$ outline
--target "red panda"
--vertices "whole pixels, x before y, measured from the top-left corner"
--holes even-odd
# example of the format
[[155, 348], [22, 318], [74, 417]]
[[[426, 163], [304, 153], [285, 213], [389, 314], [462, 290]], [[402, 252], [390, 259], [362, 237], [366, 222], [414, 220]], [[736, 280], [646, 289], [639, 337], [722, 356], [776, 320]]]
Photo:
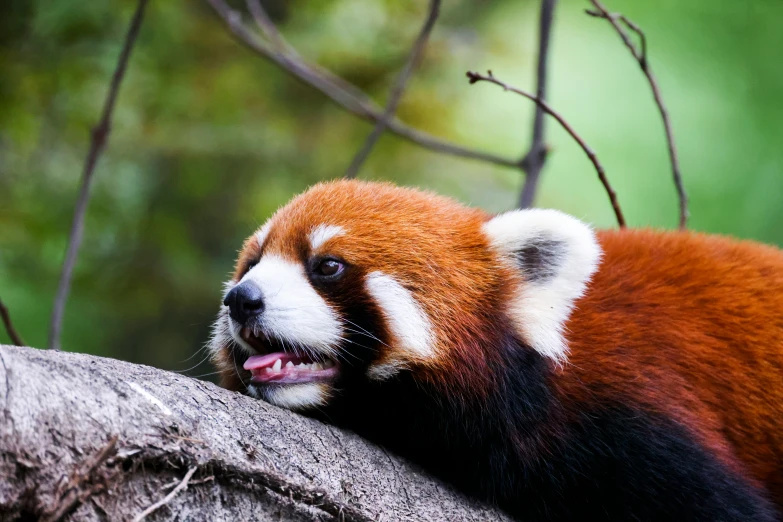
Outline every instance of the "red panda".
[[414, 461], [469, 494], [500, 506], [513, 516], [525, 521], [604, 520], [780, 521], [783, 507], [783, 252], [770, 246], [695, 233], [642, 230], [595, 231], [578, 220], [554, 210], [517, 210], [494, 216], [430, 193], [383, 183], [337, 181], [316, 185], [279, 210], [245, 242], [216, 321], [211, 346], [223, 386], [346, 427]]

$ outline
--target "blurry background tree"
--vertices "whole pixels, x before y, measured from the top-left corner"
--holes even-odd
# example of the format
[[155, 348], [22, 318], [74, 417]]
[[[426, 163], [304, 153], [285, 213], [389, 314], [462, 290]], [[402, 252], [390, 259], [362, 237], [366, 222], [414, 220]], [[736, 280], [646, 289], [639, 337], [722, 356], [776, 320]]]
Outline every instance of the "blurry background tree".
[[[190, 357], [203, 345], [218, 304], [220, 291], [241, 241], [282, 203], [314, 182], [341, 176], [372, 127], [237, 44], [204, 1], [150, 2], [115, 112], [111, 139], [97, 170], [82, 243], [64, 323], [62, 347], [91, 347], [94, 353], [203, 376], [211, 370]], [[43, 347], [91, 126], [95, 125], [135, 1], [96, 2], [10, 0], [0, 21], [0, 295], [13, 315], [16, 327], [30, 345]], [[626, 14], [644, 28], [650, 42], [650, 55], [672, 116], [690, 204], [692, 229], [733, 235], [783, 245], [783, 68], [779, 54], [783, 46], [783, 2], [772, 0], [741, 2], [704, 0], [612, 1], [608, 8]], [[629, 226], [676, 227], [677, 205], [660, 121], [642, 73], [606, 22], [586, 17], [584, 0], [559, 1], [550, 53], [548, 98], [597, 151], [619, 195]], [[518, 157], [527, 149], [534, 104], [495, 88], [470, 87], [464, 71], [493, 69], [508, 82], [533, 91], [537, 40], [538, 0], [446, 1], [422, 61], [398, 109], [399, 118], [430, 133], [509, 157]], [[383, 103], [421, 25], [427, 6], [422, 0], [264, 1], [267, 11], [299, 53], [357, 84]], [[493, 212], [514, 207], [522, 181], [520, 171], [431, 153], [385, 133], [359, 174], [363, 178], [388, 180], [430, 188]], [[565, 132], [550, 121], [547, 141], [552, 147], [535, 204], [559, 208], [601, 226], [615, 227], [613, 212], [587, 158]], [[10, 341], [0, 327], [0, 342]]]

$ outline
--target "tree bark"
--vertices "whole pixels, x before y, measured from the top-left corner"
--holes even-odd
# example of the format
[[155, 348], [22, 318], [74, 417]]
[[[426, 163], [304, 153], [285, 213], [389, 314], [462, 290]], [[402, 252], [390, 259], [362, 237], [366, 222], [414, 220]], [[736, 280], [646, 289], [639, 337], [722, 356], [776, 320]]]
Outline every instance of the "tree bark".
[[468, 499], [404, 461], [356, 435], [199, 380], [144, 366], [86, 355], [0, 345], [0, 405], [3, 409], [0, 424], [0, 520], [70, 520], [77, 521], [131, 520], [155, 507], [145, 520], [395, 521], [509, 521], [502, 513]]

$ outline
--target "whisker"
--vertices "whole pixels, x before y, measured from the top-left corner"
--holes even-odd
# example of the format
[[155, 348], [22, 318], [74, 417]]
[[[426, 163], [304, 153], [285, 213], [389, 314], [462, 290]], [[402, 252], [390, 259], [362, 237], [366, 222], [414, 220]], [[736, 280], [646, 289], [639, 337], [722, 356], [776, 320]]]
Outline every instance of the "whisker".
[[372, 338], [387, 347], [389, 347], [389, 346], [363, 327], [345, 318], [345, 322], [357, 328], [362, 331], [365, 335]]
[[209, 351], [209, 349], [208, 345], [204, 345], [196, 351], [190, 356], [179, 362], [181, 363], [185, 363], [189, 361], [198, 355], [203, 351], [205, 350]]
[[381, 342], [378, 338], [372, 335], [365, 332], [364, 332], [350, 328], [344, 328], [345, 331], [366, 337], [368, 337], [376, 341]]
[[[347, 363], [349, 361], [345, 356], [350, 356], [357, 360], [361, 362], [362, 360], [361, 358], [349, 352], [345, 351], [340, 351], [335, 355], [338, 360], [341, 356]], [[342, 338], [343, 341], [347, 342], [368, 350], [373, 351], [372, 349], [366, 346], [354, 341], [350, 340], [346, 338]]]
[[[232, 350], [231, 357], [233, 365], [234, 365], [236, 373], [241, 382], [243, 386], [247, 387], [247, 384], [242, 377], [236, 363], [236, 357], [235, 359], [233, 352], [233, 348]], [[234, 346], [236, 346], [236, 342], [233, 342]]]
[[[352, 333], [356, 335], [360, 335], [366, 337], [370, 337], [361, 332], [353, 331], [349, 329], [346, 329], [347, 332]], [[367, 349], [373, 351], [377, 351], [377, 348], [364, 345], [360, 345]], [[386, 345], [380, 341], [374, 338], [370, 338], [375, 341], [388, 347], [388, 345]]]
[[343, 363], [350, 367], [354, 367], [354, 366], [353, 362], [344, 357], [337, 356], [338, 363], [341, 359]]
[[209, 360], [211, 354], [207, 353], [205, 357], [200, 360], [199, 362], [187, 369], [181, 370], [175, 370], [174, 369], [175, 373], [185, 374], [193, 370]]
[[218, 371], [213, 371], [215, 372], [211, 372], [203, 374], [193, 376], [189, 376], [192, 378], [196, 378], [197, 379], [206, 377], [220, 374], [220, 372]]
[[371, 352], [377, 352], [377, 349], [373, 347], [360, 343], [357, 341], [353, 340], [343, 337], [342, 340], [362, 348]]

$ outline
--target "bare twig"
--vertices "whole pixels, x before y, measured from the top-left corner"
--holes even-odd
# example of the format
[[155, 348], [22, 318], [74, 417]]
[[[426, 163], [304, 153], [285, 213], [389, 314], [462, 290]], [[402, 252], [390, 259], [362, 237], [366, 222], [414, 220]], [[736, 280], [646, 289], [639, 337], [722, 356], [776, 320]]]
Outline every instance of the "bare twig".
[[83, 486], [93, 481], [96, 470], [107, 460], [115, 454], [118, 436], [114, 435], [104, 447], [93, 456], [78, 470], [74, 472], [58, 496], [59, 500], [52, 510], [41, 517], [41, 522], [57, 522], [92, 495], [103, 490], [105, 485], [99, 483], [87, 488]]
[[260, 0], [246, 0], [247, 7], [256, 24], [263, 33], [266, 38], [272, 42], [277, 52], [295, 54], [294, 50], [285, 40], [279, 32], [261, 4]]
[[[640, 27], [621, 14], [610, 13], [599, 0], [589, 0], [598, 11], [586, 10], [587, 15], [608, 20], [638, 63], [649, 83], [663, 122], [668, 148], [673, 177], [679, 200], [679, 229], [685, 229], [689, 215], [687, 194], [683, 184], [673, 132], [667, 109], [663, 101], [658, 83], [652, 71], [648, 60], [646, 35]], [[629, 30], [638, 35], [640, 42], [639, 48], [634, 44], [629, 35], [620, 23], [624, 25]]]
[[[540, 105], [537, 105], [534, 117], [532, 142], [530, 148], [520, 162], [520, 167], [526, 174], [519, 201], [519, 208], [527, 208], [531, 206], [535, 197], [541, 172], [545, 163], [548, 151], [544, 141], [544, 112]], [[537, 86], [536, 97], [541, 100], [546, 101], [547, 69], [550, 36], [554, 12], [557, 0], [542, 0], [541, 5], [539, 23], [539, 40], [537, 70]]]
[[486, 81], [497, 85], [503, 88], [504, 90], [513, 92], [529, 99], [536, 103], [545, 112], [557, 120], [560, 124], [580, 146], [593, 164], [598, 174], [599, 178], [606, 190], [613, 208], [620, 228], [626, 228], [625, 220], [617, 199], [616, 194], [612, 188], [607, 178], [603, 167], [594, 152], [581, 137], [560, 114], [555, 111], [544, 101], [538, 98], [534, 95], [509, 85], [495, 78], [489, 70], [486, 76], [468, 70], [467, 75], [471, 84], [481, 81]]
[[198, 467], [194, 466], [189, 469], [180, 483], [169, 493], [162, 499], [144, 510], [135, 517], [134, 517], [133, 522], [139, 522], [158, 509], [168, 503], [181, 491], [187, 488], [190, 479], [197, 469]]
[[381, 119], [377, 120], [376, 125], [362, 147], [354, 157], [346, 172], [345, 177], [351, 179], [356, 177], [361, 166], [366, 160], [372, 149], [387, 127], [390, 121], [394, 116], [408, 81], [412, 73], [418, 65], [431, 32], [439, 14], [441, 0], [430, 0], [428, 16], [412, 48], [407, 61], [390, 93], [388, 102]]
[[26, 346], [23, 340], [16, 330], [11, 319], [8, 309], [0, 299], [0, 315], [4, 324], [6, 330], [12, 343], [17, 346]]
[[91, 131], [91, 143], [86, 160], [74, 213], [67, 249], [52, 313], [49, 337], [49, 349], [60, 350], [60, 336], [64, 311], [70, 287], [73, 270], [77, 257], [83, 234], [84, 219], [89, 198], [92, 178], [97, 161], [105, 146], [110, 132], [112, 115], [119, 89], [126, 70], [129, 57], [139, 32], [147, 0], [139, 0], [128, 30], [122, 50], [115, 69], [99, 123]]
[[[239, 13], [233, 9], [223, 0], [206, 0], [212, 7], [238, 41], [256, 53], [275, 64], [304, 83], [318, 90], [345, 109], [361, 118], [376, 122], [383, 118], [384, 111], [365, 93], [355, 86], [325, 69], [316, 65], [307, 63], [298, 56], [277, 32], [277, 36], [289, 51], [281, 51], [272, 48], [245, 27]], [[508, 167], [518, 167], [519, 161], [459, 146], [409, 126], [393, 117], [387, 123], [387, 130], [423, 148], [437, 152]]]

